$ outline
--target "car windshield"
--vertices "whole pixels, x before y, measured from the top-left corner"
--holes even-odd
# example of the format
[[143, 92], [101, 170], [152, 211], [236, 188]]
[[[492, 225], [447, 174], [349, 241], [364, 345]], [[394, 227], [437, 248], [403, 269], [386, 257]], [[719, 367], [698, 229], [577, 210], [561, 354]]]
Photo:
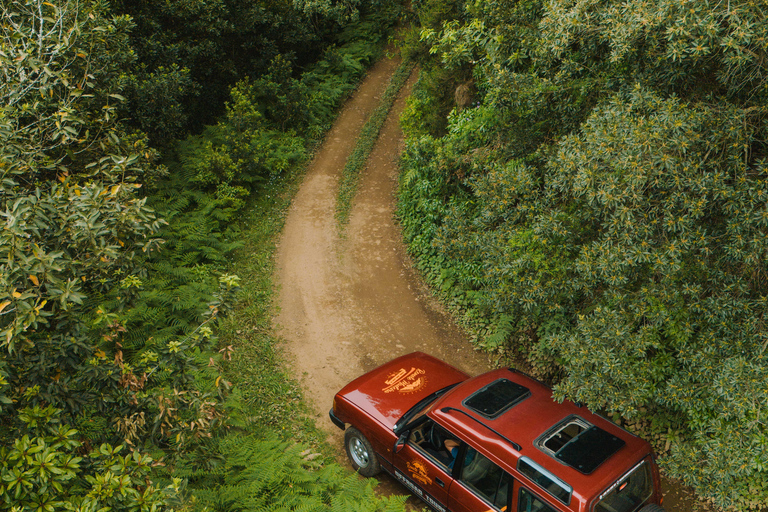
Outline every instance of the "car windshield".
[[439, 397], [457, 385], [458, 384], [452, 384], [428, 396], [417, 403], [396, 422], [394, 429], [395, 434], [399, 435], [405, 426], [409, 424], [414, 419], [426, 413], [432, 403]]
[[600, 496], [599, 500], [594, 509], [594, 512], [634, 512], [638, 510], [650, 496], [652, 492], [652, 480], [649, 465], [643, 461], [617, 481]]

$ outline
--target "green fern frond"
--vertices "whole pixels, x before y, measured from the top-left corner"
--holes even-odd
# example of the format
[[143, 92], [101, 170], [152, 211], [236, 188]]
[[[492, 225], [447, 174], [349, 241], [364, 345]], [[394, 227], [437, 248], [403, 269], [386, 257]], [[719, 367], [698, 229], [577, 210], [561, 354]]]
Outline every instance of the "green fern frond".
[[338, 464], [320, 465], [303, 459], [301, 446], [278, 439], [274, 436], [263, 439], [234, 434], [222, 439], [219, 446], [226, 461], [226, 470], [221, 483], [194, 493], [200, 506], [215, 510], [244, 511], [337, 512], [402, 512], [405, 496], [381, 499], [373, 494], [374, 480], [361, 479], [358, 475], [343, 470]]

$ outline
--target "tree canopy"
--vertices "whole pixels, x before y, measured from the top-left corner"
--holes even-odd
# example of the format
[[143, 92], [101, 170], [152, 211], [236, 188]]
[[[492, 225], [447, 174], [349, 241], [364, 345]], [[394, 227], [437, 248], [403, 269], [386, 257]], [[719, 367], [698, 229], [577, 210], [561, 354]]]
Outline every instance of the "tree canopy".
[[[714, 5], [701, 1], [605, 2], [558, 0], [550, 2], [439, 2], [421, 2], [419, 14], [426, 25], [410, 45], [425, 70], [404, 119], [410, 141], [404, 157], [400, 213], [406, 237], [426, 272], [466, 311], [486, 349], [525, 360], [532, 369], [555, 383], [555, 397], [576, 400], [623, 421], [645, 423], [645, 434], [662, 436], [663, 467], [721, 505], [745, 511], [768, 505], [765, 380], [768, 375], [766, 316], [768, 237], [768, 170], [766, 166], [766, 28], [763, 5], [743, 1]], [[470, 107], [457, 105], [451, 92], [469, 80], [476, 98]], [[449, 3], [456, 14], [440, 19], [434, 13], [445, 11]]]
[[[228, 268], [233, 253], [239, 246], [237, 218], [258, 194], [282, 193], [284, 175], [297, 172], [310, 146], [326, 129], [341, 101], [380, 52], [398, 8], [394, 3], [380, 2], [376, 13], [351, 3], [345, 17], [306, 6], [311, 16], [288, 1], [210, 2], [109, 2], [105, 0], [10, 0], [0, 5], [0, 218], [0, 510], [159, 510], [203, 508], [193, 495], [223, 484], [209, 470], [231, 456], [224, 448], [230, 427], [265, 428], [228, 415], [231, 410], [248, 410], [225, 373], [232, 349], [218, 344], [218, 319], [231, 310], [241, 280]], [[315, 485], [302, 495], [320, 508], [330, 506], [313, 495], [348, 488], [351, 502], [367, 502], [371, 510], [397, 510], [397, 500], [377, 501], [369, 486], [353, 486], [335, 467], [319, 473], [290, 450], [286, 473], [272, 481], [290, 481], [292, 471]], [[284, 453], [286, 447], [274, 440], [260, 445], [264, 452]], [[207, 472], [206, 477], [189, 477], [195, 471]]]

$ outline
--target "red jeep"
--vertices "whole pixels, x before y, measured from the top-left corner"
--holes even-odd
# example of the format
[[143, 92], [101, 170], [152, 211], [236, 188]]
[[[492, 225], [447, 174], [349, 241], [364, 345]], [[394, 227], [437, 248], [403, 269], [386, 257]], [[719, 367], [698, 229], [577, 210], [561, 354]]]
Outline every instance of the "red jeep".
[[658, 472], [650, 444], [573, 402], [555, 403], [549, 387], [513, 369], [498, 369], [473, 378], [445, 363], [423, 353], [413, 353], [385, 364], [348, 384], [335, 397], [329, 417], [345, 432], [345, 448], [353, 466], [363, 476], [373, 476], [383, 468], [436, 511], [469, 512], [514, 511], [521, 512], [663, 512]]

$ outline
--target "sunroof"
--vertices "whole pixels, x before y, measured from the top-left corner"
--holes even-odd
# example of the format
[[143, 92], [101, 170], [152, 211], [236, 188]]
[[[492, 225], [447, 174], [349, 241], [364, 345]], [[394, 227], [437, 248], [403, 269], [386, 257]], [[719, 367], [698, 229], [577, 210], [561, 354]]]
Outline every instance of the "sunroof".
[[538, 446], [560, 461], [585, 474], [589, 474], [612, 455], [625, 445], [624, 441], [576, 416], [572, 416], [546, 433], [537, 442]]
[[478, 413], [487, 418], [494, 418], [530, 395], [530, 390], [523, 386], [517, 384], [506, 379], [499, 379], [482, 388], [474, 393], [464, 400], [463, 404], [468, 408]]
[[625, 445], [624, 441], [593, 425], [565, 445], [556, 453], [555, 457], [570, 466], [585, 474], [589, 474], [612, 455]]

